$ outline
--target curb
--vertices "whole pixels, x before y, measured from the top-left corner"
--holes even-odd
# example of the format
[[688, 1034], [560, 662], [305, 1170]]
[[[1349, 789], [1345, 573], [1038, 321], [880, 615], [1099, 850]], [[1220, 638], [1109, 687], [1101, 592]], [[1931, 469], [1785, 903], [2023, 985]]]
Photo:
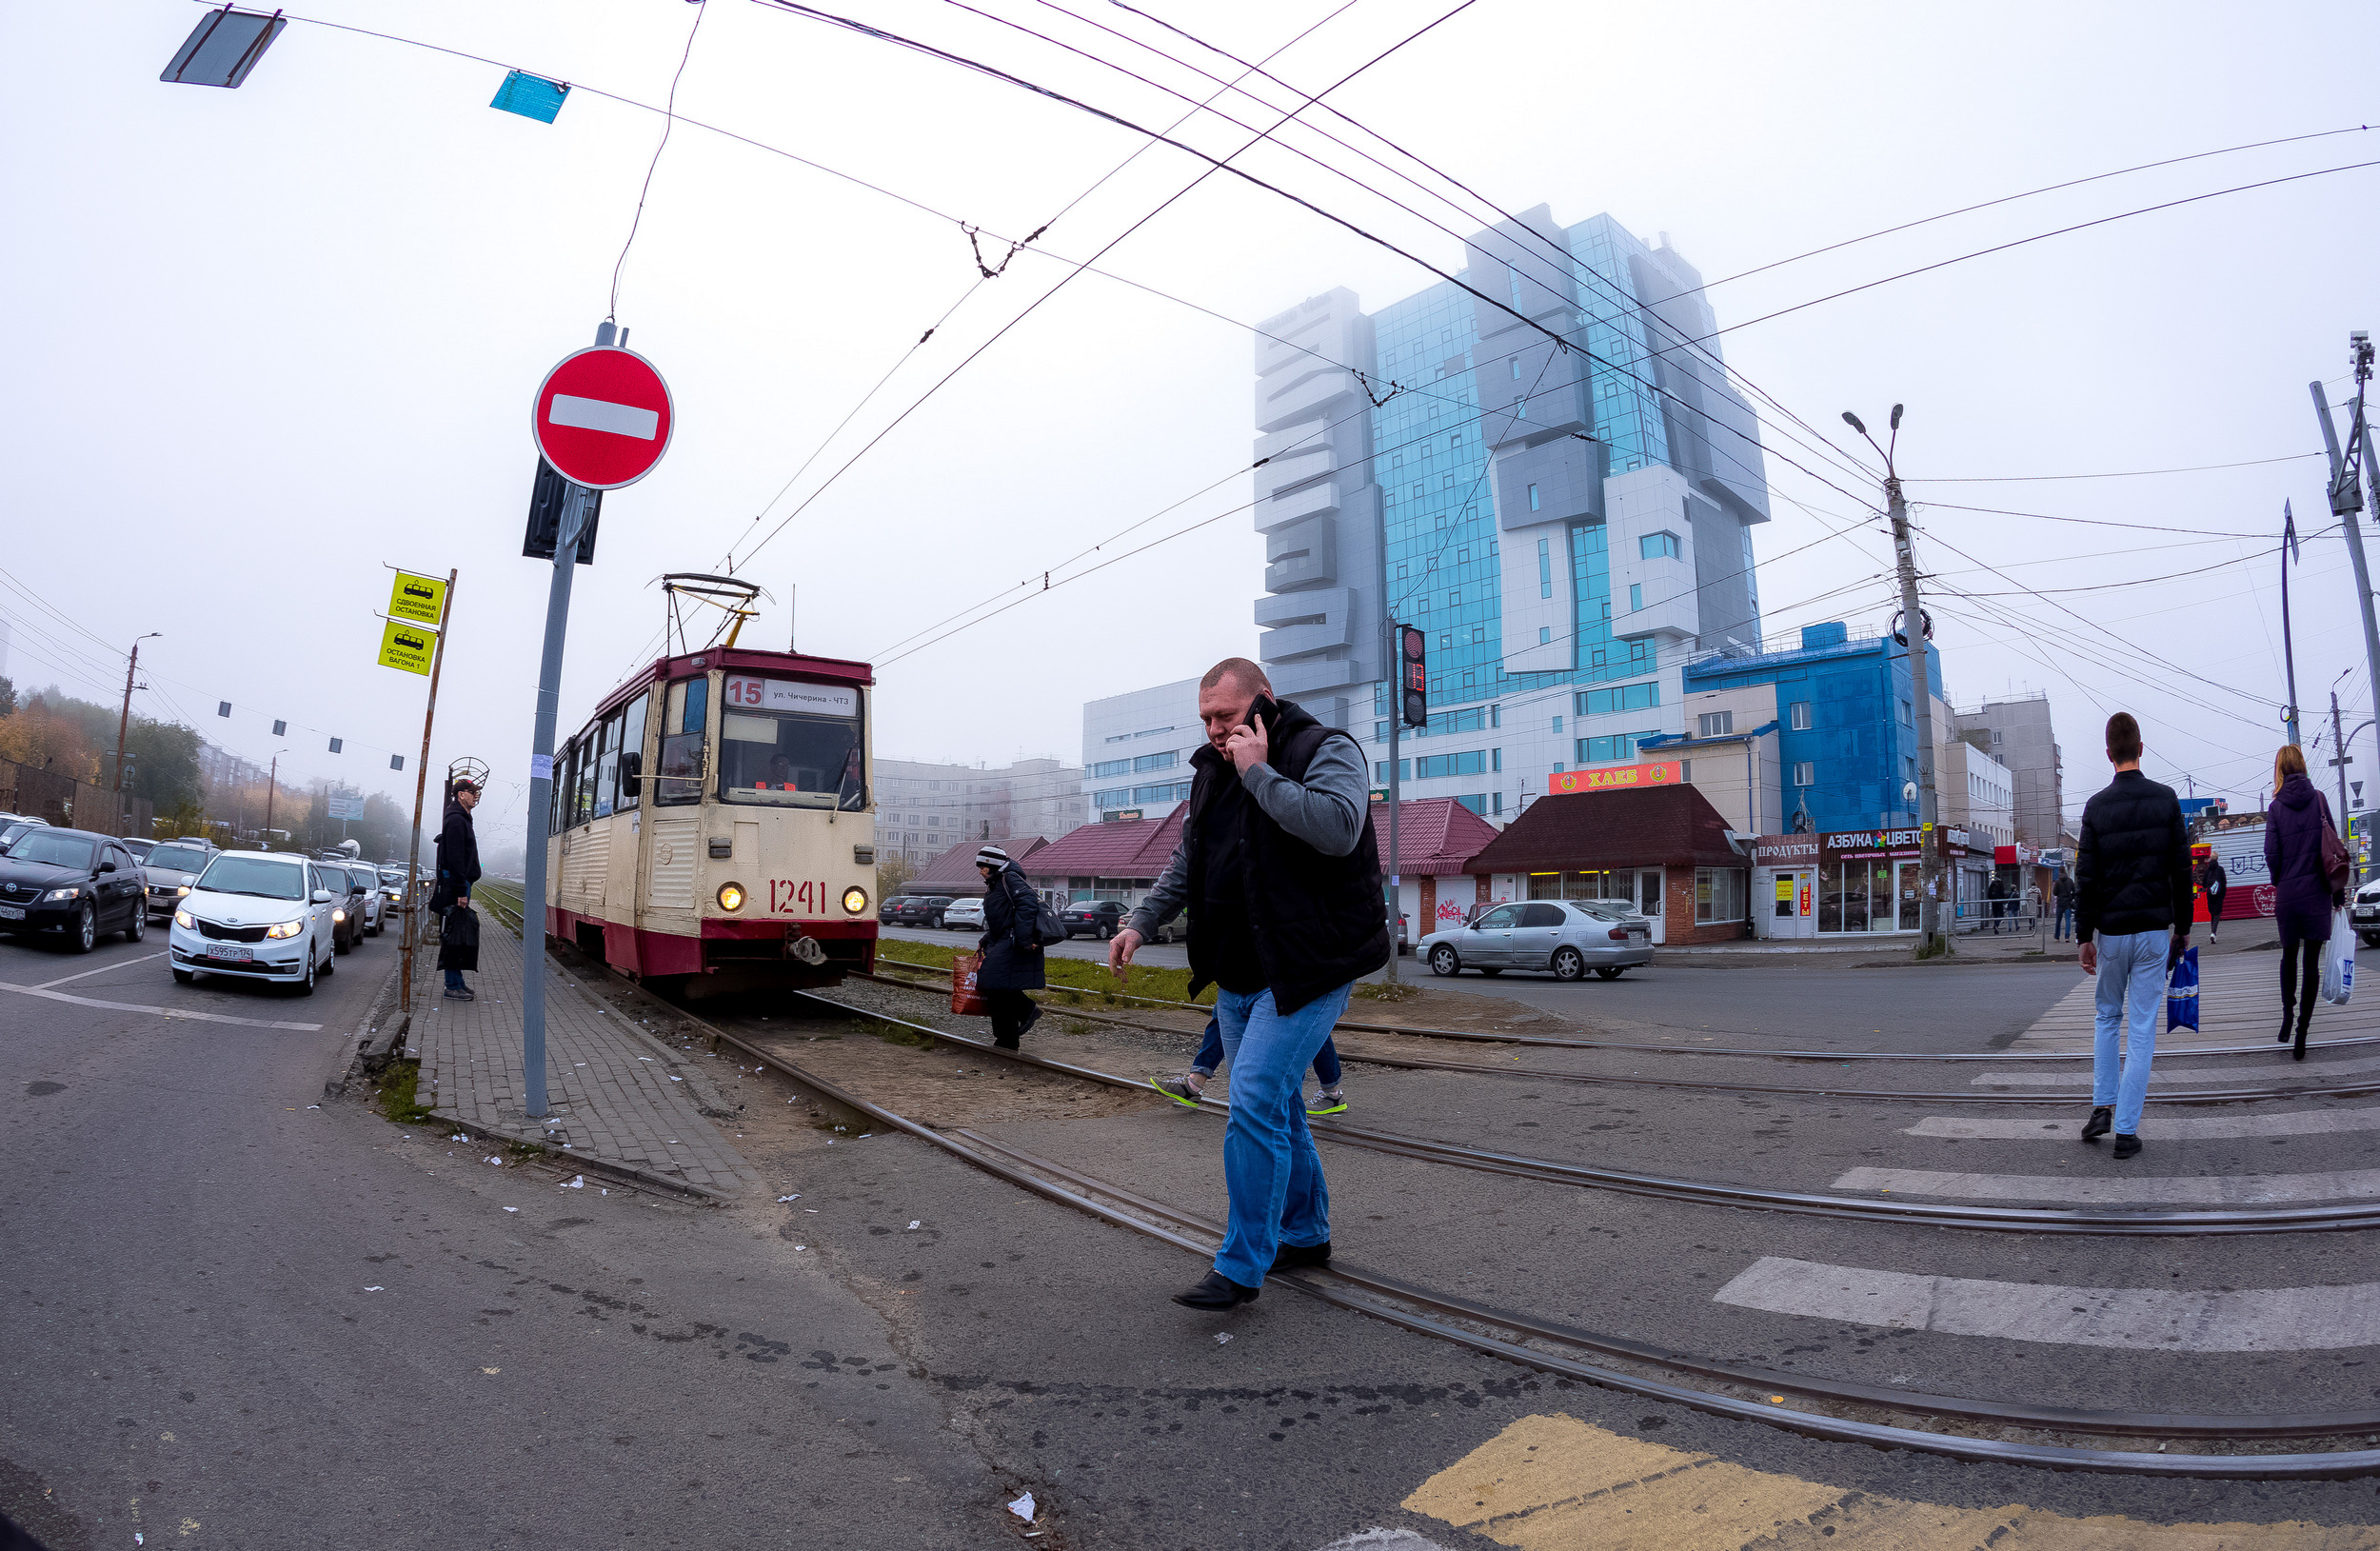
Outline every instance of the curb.
[[392, 964], [355, 1028], [353, 1050], [346, 1065], [324, 1084], [324, 1097], [331, 1099], [343, 1098], [350, 1082], [359, 1075], [375, 1073], [387, 1064], [396, 1042], [401, 1040], [409, 1024], [409, 1015], [400, 1015], [375, 1032], [374, 1026], [389, 1001], [402, 970], [402, 960]]
[[[576, 1172], [598, 1174], [623, 1183], [661, 1193], [683, 1195], [707, 1204], [727, 1205], [736, 1198], [685, 1181], [674, 1179], [627, 1163], [570, 1150], [567, 1161]], [[432, 1111], [440, 1124], [481, 1140], [533, 1147], [550, 1161], [564, 1161], [564, 1150], [549, 1143], [542, 1137], [505, 1130]]]

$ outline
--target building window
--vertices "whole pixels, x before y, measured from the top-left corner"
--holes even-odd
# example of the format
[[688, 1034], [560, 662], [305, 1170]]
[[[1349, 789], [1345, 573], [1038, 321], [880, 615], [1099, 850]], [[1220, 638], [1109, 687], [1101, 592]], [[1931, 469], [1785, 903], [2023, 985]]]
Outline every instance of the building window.
[[1558, 734], [1562, 731], [1563, 717], [1557, 713], [1552, 717], [1552, 731]]
[[1665, 530], [1641, 535], [1639, 541], [1640, 558], [1648, 560], [1657, 558], [1679, 558], [1681, 553], [1680, 539], [1676, 533]]
[[1551, 641], [1551, 633], [1550, 626], [1540, 626], [1538, 645], [1549, 645]]
[[1916, 764], [1914, 757], [1904, 756], [1903, 762], [1905, 781], [1914, 781], [1916, 773]]
[[1500, 773], [1502, 769], [1501, 755], [1501, 748], [1497, 747], [1491, 750], [1491, 767], [1493, 771]]
[[1911, 701], [1904, 700], [1899, 703], [1899, 717], [1900, 725], [1906, 727], [1913, 726], [1913, 709]]
[[1536, 483], [1532, 483], [1527, 486], [1529, 510], [1536, 511], [1540, 509], [1539, 487]]
[[1793, 766], [1793, 785], [1797, 787], [1809, 787], [1815, 785], [1815, 762], [1795, 762]]
[[1811, 730], [1812, 725], [1811, 705], [1807, 702], [1794, 702], [1789, 705], [1789, 726], [1794, 730]]
[[1745, 874], [1737, 869], [1697, 868], [1696, 876], [1696, 923], [1700, 924], [1721, 924], [1744, 920]]
[[1098, 763], [1092, 766], [1091, 775], [1096, 779], [1110, 778], [1127, 773], [1132, 763], [1128, 760], [1118, 760]]
[[1574, 713], [1580, 716], [1603, 714], [1617, 711], [1656, 707], [1660, 705], [1659, 681], [1655, 680], [1607, 688], [1577, 692], [1574, 697]]
[[1541, 537], [1537, 544], [1537, 566], [1541, 598], [1550, 598], [1552, 593], [1549, 540]]
[[1176, 763], [1176, 751], [1169, 750], [1161, 753], [1138, 757], [1131, 762], [1134, 773], [1141, 773], [1172, 767]]
[[[1374, 785], [1386, 785], [1389, 778], [1387, 761], [1375, 762]], [[1398, 763], [1398, 777], [1399, 782], [1412, 779], [1413, 761], [1409, 759], [1400, 759]]]
[[1733, 714], [1730, 710], [1700, 714], [1697, 718], [1698, 736], [1705, 738], [1727, 736], [1733, 734]]
[[1643, 731], [1576, 739], [1575, 744], [1576, 758], [1582, 764], [1601, 764], [1629, 761], [1636, 757], [1638, 740], [1657, 736], [1657, 728]]
[[1643, 608], [1642, 587], [1640, 584], [1631, 584], [1629, 591], [1631, 612], [1639, 611]]

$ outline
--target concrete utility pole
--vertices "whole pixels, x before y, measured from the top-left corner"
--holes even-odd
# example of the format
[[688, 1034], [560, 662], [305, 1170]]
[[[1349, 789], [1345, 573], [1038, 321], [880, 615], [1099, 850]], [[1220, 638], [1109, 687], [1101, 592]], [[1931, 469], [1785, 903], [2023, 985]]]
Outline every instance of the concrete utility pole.
[[2374, 349], [2367, 331], [2351, 332], [2350, 354], [2357, 387], [2347, 445], [2343, 450], [2319, 380], [2309, 385], [2326, 444], [2331, 473], [2330, 496], [2332, 514], [2339, 519], [2350, 553], [2366, 645], [2368, 682], [2375, 718], [2380, 718], [2380, 626], [2375, 626], [2373, 596], [2358, 517], [2363, 502], [2355, 482], [2357, 462], [2371, 492], [2375, 512], [2380, 514], [2380, 467], [2375, 467], [2370, 429], [2366, 409], [2367, 387], [2373, 369]]
[[1904, 407], [1895, 404], [1890, 415], [1891, 447], [1877, 445], [1855, 415], [1846, 410], [1841, 418], [1874, 447], [1886, 464], [1884, 485], [1894, 539], [1907, 648], [1912, 676], [1914, 728], [1918, 746], [1918, 789], [1922, 890], [1919, 905], [1920, 945], [1916, 953], [1921, 960], [1950, 952], [1949, 942], [1940, 929], [1940, 887], [1944, 842], [1939, 825], [1933, 727], [1929, 642], [1918, 589], [1905, 501], [1893, 458]]
[[2289, 572], [2298, 547], [2291, 505], [2285, 499], [2285, 522], [2279, 555], [2285, 664], [2286, 702], [2283, 719], [2287, 743], [2301, 746], [2299, 707], [2294, 686], [2293, 649], [2289, 593]]
[[[2348, 803], [2348, 786], [2346, 766], [2352, 762], [2347, 752], [2342, 732], [2342, 716], [2337, 695], [2334, 688], [2330, 695], [2334, 753], [2329, 764], [2338, 769], [2338, 807], [2335, 819], [2343, 830], [2350, 824]], [[2355, 859], [2351, 848], [2350, 855], [2351, 868]]]
[[118, 822], [120, 826], [123, 815], [121, 795], [124, 790], [123, 774], [127, 752], [129, 701], [133, 688], [140, 640], [161, 638], [163, 632], [151, 632], [135, 640], [130, 649], [119, 727], [119, 743], [116, 755], [113, 789], [119, 794]]
[[1387, 967], [1387, 984], [1398, 984], [1402, 938], [1398, 920], [1401, 903], [1401, 882], [1398, 873], [1398, 827], [1400, 805], [1399, 752], [1403, 715], [1402, 693], [1403, 675], [1400, 631], [1395, 621], [1387, 618], [1385, 520], [1381, 551], [1383, 626], [1389, 664], [1394, 665], [1390, 675], [1389, 741], [1387, 761], [1389, 825], [1387, 869], [1392, 949]]

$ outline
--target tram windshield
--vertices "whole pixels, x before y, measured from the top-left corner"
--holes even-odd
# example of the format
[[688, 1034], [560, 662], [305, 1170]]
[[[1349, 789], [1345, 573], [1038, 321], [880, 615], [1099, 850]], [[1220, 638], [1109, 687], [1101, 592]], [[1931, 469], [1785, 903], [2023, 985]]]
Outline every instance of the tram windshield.
[[729, 674], [724, 686], [720, 722], [719, 795], [727, 802], [860, 810], [865, 805], [862, 731], [858, 692], [855, 688]]

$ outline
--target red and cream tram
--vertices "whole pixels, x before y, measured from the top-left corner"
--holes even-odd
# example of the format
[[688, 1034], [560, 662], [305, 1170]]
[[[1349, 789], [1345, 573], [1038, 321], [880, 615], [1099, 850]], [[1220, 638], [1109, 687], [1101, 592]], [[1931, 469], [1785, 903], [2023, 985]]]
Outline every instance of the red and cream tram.
[[547, 932], [638, 978], [677, 983], [688, 995], [833, 984], [848, 970], [872, 970], [878, 928], [873, 909], [874, 843], [868, 716], [872, 668], [859, 662], [727, 646], [659, 660], [610, 693], [555, 757], [545, 905]]

